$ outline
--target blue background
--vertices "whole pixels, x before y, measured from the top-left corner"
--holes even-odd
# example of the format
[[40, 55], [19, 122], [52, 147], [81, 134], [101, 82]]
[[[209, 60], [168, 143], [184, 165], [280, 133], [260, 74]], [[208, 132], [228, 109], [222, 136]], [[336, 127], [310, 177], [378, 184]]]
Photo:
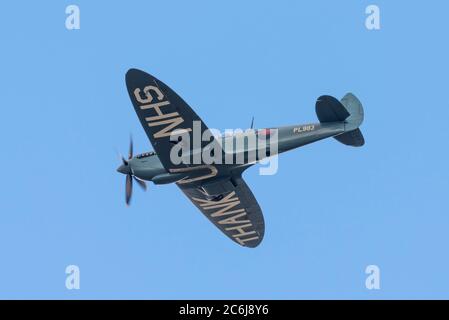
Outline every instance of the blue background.
[[[65, 27], [67, 1], [47, 2], [18, 1], [3, 4], [0, 19], [1, 47], [0, 97], [1, 105], [0, 269], [0, 298], [439, 298], [449, 298], [449, 227], [448, 78], [447, 1], [374, 1], [381, 9], [381, 31], [370, 31], [365, 28], [365, 9], [370, 1], [203, 1], [129, 1], [121, 4], [102, 1], [75, 1], [81, 11], [81, 30], [68, 31]], [[185, 198], [175, 185], [151, 186], [146, 194], [136, 188], [131, 208], [124, 205], [124, 177], [115, 171], [120, 163], [115, 150], [126, 153], [130, 131], [134, 134], [136, 153], [152, 149], [138, 121], [125, 88], [124, 75], [131, 66], [142, 69], [162, 79], [181, 95], [211, 128], [247, 128], [254, 114], [256, 128], [317, 121], [313, 107], [317, 97], [325, 93], [339, 97], [351, 90], [364, 102], [365, 121], [362, 127], [367, 143], [363, 148], [350, 148], [330, 139], [282, 155], [276, 176], [259, 176], [257, 166], [248, 170], [244, 176], [262, 207], [266, 222], [266, 237], [258, 249], [243, 248], [228, 240]], [[65, 267], [73, 263], [81, 268], [81, 290], [65, 289]], [[365, 268], [372, 263], [381, 269], [381, 289], [370, 291], [365, 288]]]

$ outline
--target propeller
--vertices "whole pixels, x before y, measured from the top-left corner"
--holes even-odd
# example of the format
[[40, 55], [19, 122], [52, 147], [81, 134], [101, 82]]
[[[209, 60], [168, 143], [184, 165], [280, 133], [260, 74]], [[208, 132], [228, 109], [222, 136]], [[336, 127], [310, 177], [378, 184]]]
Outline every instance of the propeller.
[[129, 205], [132, 197], [133, 181], [136, 181], [139, 186], [145, 191], [147, 190], [147, 186], [145, 182], [134, 175], [133, 169], [129, 166], [129, 162], [133, 157], [133, 140], [131, 135], [128, 156], [128, 160], [121, 156], [122, 164], [117, 170], [122, 173], [126, 174], [125, 195], [125, 200], [127, 205]]
[[128, 156], [128, 160], [132, 159], [133, 155], [133, 140], [131, 135], [130, 137], [130, 142]]
[[250, 129], [253, 129], [254, 125], [254, 115], [252, 118], [251, 125]]

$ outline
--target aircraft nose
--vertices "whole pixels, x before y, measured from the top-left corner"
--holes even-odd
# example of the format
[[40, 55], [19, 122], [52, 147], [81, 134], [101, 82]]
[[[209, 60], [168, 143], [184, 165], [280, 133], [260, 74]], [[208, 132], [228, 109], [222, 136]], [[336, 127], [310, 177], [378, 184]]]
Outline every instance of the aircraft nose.
[[124, 174], [128, 174], [129, 172], [129, 166], [128, 166], [124, 164], [120, 165], [117, 169], [117, 172]]

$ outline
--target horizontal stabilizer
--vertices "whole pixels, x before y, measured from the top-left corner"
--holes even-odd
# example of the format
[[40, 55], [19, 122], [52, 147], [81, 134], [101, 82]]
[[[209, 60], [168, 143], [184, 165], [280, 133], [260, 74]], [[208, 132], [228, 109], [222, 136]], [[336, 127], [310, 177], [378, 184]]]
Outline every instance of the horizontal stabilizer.
[[360, 129], [356, 129], [351, 131], [350, 131], [334, 137], [336, 140], [346, 145], [358, 147], [364, 145], [365, 141]]
[[364, 119], [364, 113], [362, 104], [353, 94], [348, 93], [339, 101], [334, 97], [326, 95], [319, 97], [316, 103], [316, 110], [317, 116], [321, 123], [332, 122], [343, 122], [345, 132], [333, 138], [346, 145], [358, 147], [364, 145], [364, 138], [359, 128]]
[[333, 97], [328, 95], [324, 95], [319, 97], [316, 103], [316, 113], [318, 118], [320, 122], [338, 122], [343, 121], [348, 118], [350, 114], [340, 101]]

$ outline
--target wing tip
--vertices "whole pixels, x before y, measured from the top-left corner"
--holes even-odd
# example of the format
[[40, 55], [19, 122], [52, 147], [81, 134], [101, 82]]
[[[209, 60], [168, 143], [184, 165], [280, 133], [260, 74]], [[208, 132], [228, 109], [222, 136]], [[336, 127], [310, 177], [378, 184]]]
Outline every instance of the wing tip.
[[143, 71], [136, 68], [132, 68], [128, 69], [128, 70], [125, 75], [126, 80], [128, 80], [130, 78], [141, 74], [144, 73]]

